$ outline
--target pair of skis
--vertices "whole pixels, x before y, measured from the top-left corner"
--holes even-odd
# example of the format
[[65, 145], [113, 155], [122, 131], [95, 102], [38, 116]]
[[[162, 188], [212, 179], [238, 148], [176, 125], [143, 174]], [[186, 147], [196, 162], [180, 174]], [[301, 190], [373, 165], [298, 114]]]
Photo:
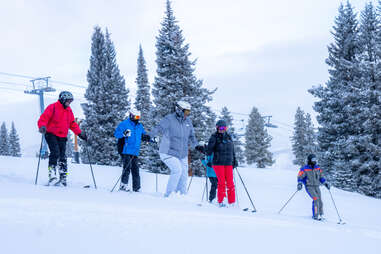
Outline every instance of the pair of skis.
[[61, 184], [61, 180], [59, 179], [57, 182], [57, 177], [52, 177], [54, 178], [51, 178], [45, 186], [65, 186]]
[[[57, 177], [53, 177], [53, 178], [49, 180], [47, 184], [44, 186], [53, 186], [60, 187], [58, 186], [67, 187], [61, 183], [61, 180], [56, 181], [57, 179]], [[84, 185], [83, 188], [89, 188], [92, 186], [88, 185]]]
[[[257, 211], [253, 209], [251, 209], [247, 207], [248, 208], [243, 208], [242, 211], [247, 212], [255, 213]], [[202, 203], [198, 203], [197, 206], [201, 206], [200, 207], [204, 205]], [[226, 206], [224, 207], [218, 207], [221, 208], [226, 208]]]

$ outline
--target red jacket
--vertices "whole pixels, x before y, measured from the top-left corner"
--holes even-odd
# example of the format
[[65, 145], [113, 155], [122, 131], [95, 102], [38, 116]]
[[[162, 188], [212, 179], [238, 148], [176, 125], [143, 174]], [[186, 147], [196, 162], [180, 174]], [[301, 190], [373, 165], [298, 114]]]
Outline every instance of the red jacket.
[[82, 133], [78, 125], [75, 121], [73, 113], [70, 107], [64, 108], [62, 104], [58, 100], [57, 102], [49, 105], [40, 117], [38, 121], [38, 129], [45, 125], [47, 132], [54, 134], [59, 137], [67, 137], [69, 128], [73, 131], [75, 135]]

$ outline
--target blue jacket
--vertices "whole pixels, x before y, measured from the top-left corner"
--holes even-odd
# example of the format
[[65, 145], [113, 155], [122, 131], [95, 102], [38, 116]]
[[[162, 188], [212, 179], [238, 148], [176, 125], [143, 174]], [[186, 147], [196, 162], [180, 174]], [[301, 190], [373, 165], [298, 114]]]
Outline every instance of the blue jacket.
[[326, 180], [323, 175], [323, 173], [321, 169], [318, 165], [313, 166], [309, 165], [305, 165], [305, 166], [301, 168], [298, 174], [298, 182], [302, 182], [304, 185], [309, 186], [318, 186], [321, 184], [323, 184]]
[[124, 134], [123, 134], [125, 130], [129, 129], [131, 130], [131, 134], [129, 137], [125, 137], [125, 144], [123, 150], [122, 154], [126, 154], [138, 156], [140, 151], [141, 140], [142, 134], [146, 134], [143, 125], [140, 123], [135, 124], [133, 121], [128, 118], [128, 119], [121, 122], [116, 129], [114, 133], [114, 135], [117, 139], [122, 138], [124, 137]]
[[213, 168], [207, 166], [208, 161], [209, 162], [212, 162], [213, 158], [213, 154], [209, 156], [208, 156], [204, 159], [201, 161], [204, 166], [205, 166], [207, 170], [206, 173], [207, 177], [216, 177], [216, 176], [215, 172]]

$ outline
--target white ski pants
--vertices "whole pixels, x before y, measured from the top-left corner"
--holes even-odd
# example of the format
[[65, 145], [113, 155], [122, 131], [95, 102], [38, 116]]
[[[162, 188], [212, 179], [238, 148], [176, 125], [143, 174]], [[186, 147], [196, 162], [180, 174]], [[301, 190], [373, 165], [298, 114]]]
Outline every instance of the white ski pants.
[[188, 158], [186, 157], [182, 159], [177, 158], [167, 154], [160, 153], [160, 157], [163, 162], [167, 165], [170, 170], [170, 175], [167, 186], [165, 196], [168, 197], [173, 191], [178, 192], [178, 191], [182, 194], [186, 194], [186, 186], [188, 175]]

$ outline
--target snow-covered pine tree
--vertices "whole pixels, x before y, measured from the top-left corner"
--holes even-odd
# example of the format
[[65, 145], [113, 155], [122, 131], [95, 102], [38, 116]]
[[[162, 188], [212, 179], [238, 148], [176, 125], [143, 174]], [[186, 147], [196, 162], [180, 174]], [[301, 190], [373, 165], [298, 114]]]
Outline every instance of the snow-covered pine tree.
[[348, 1], [344, 7], [341, 3], [339, 9], [339, 13], [335, 20], [335, 24], [333, 28], [334, 43], [331, 43], [328, 47], [329, 55], [326, 61], [330, 68], [329, 71], [330, 77], [325, 86], [314, 87], [309, 91], [320, 100], [314, 104], [314, 109], [318, 114], [317, 119], [321, 127], [318, 132], [319, 152], [319, 161], [320, 165], [327, 173], [328, 178], [336, 186], [348, 190], [353, 190], [355, 185], [352, 176], [352, 171], [348, 164], [352, 156], [350, 136], [356, 131], [356, 124], [353, 117], [358, 109], [356, 105], [355, 85], [354, 81], [357, 71], [356, 54], [358, 50], [357, 31], [357, 23], [356, 16], [351, 5]]
[[272, 153], [268, 150], [271, 144], [272, 137], [268, 134], [264, 124], [264, 120], [258, 111], [259, 110], [254, 106], [249, 116], [249, 120], [248, 124], [246, 128], [245, 138], [246, 140], [245, 144], [245, 148], [246, 162], [250, 164], [256, 163], [257, 167], [262, 168], [270, 166], [275, 162], [272, 158]]
[[[166, 114], [173, 112], [174, 103], [180, 99], [184, 99], [190, 103], [192, 107], [191, 117], [195, 130], [196, 135], [198, 140], [206, 140], [210, 134], [210, 130], [214, 127], [208, 125], [212, 122], [209, 117], [213, 117], [212, 110], [205, 104], [212, 100], [211, 96], [214, 92], [202, 87], [203, 82], [195, 77], [194, 72], [196, 62], [190, 60], [189, 44], [184, 44], [184, 38], [181, 30], [175, 17], [169, 0], [167, 0], [165, 15], [161, 25], [156, 43], [157, 69], [152, 91], [155, 106], [153, 116], [153, 122], [155, 126]], [[156, 146], [156, 155], [150, 158], [153, 163], [151, 171], [168, 172], [166, 167], [160, 161], [158, 154], [158, 149]], [[197, 153], [191, 153], [192, 160], [191, 167], [194, 172], [203, 172], [203, 168], [200, 162], [201, 155]]]
[[222, 108], [221, 113], [221, 119], [225, 120], [229, 128], [228, 131], [232, 137], [233, 139], [236, 157], [238, 161], [239, 165], [241, 165], [245, 162], [244, 153], [242, 147], [243, 145], [240, 139], [240, 138], [236, 132], [233, 124], [233, 120], [234, 120], [231, 114], [231, 113], [226, 106]]
[[9, 146], [8, 133], [5, 122], [3, 122], [1, 126], [0, 133], [0, 155], [4, 156], [8, 156], [9, 154]]
[[306, 154], [305, 150], [306, 144], [306, 124], [304, 112], [300, 107], [298, 107], [295, 115], [294, 128], [293, 136], [291, 137], [292, 149], [295, 159], [293, 162], [296, 165], [302, 166], [305, 164], [307, 155]]
[[73, 158], [74, 154], [74, 145], [72, 137], [73, 137], [73, 136], [70, 131], [68, 133], [66, 147], [66, 157], [69, 158]]
[[10, 134], [9, 132], [9, 155], [15, 157], [21, 157], [21, 151], [19, 137], [16, 130], [14, 123], [15, 122], [12, 122]]
[[352, 169], [355, 173], [356, 184], [359, 192], [372, 196], [381, 197], [381, 165], [380, 161], [381, 155], [381, 145], [380, 141], [381, 135], [381, 104], [379, 99], [381, 95], [381, 42], [380, 17], [377, 17], [377, 12], [372, 3], [368, 2], [365, 7], [360, 16], [359, 37], [359, 69], [358, 86], [359, 90], [357, 99], [360, 109], [356, 117], [358, 120], [358, 131], [357, 135], [351, 138], [355, 141], [352, 149], [356, 154], [356, 159], [351, 161], [351, 165]]
[[309, 113], [306, 113], [305, 116], [306, 136], [306, 143], [305, 152], [307, 157], [310, 154], [316, 154], [318, 149], [317, 141], [317, 137], [314, 126], [312, 121], [311, 116]]
[[[87, 75], [88, 85], [85, 96], [88, 102], [82, 105], [84, 110], [85, 118], [81, 126], [87, 133], [89, 140], [87, 147], [85, 147], [91, 155], [92, 162], [101, 165], [116, 165], [120, 164], [120, 157], [117, 152], [116, 145], [116, 141], [113, 135], [116, 127], [124, 119], [130, 104], [128, 96], [129, 92], [125, 85], [125, 81], [119, 70], [116, 60], [116, 52], [107, 29], [105, 37], [99, 27], [95, 27], [92, 40], [90, 63], [90, 67]], [[81, 149], [82, 162], [88, 161], [86, 151]]]
[[[134, 105], [135, 105], [135, 108], [141, 112], [141, 119], [140, 121], [143, 125], [146, 132], [152, 129], [152, 118], [151, 113], [153, 108], [150, 96], [150, 87], [148, 79], [148, 73], [142, 47], [140, 44], [137, 62], [137, 76], [136, 80], [137, 88], [137, 92]], [[152, 163], [150, 159], [154, 153], [154, 148], [151, 143], [142, 142], [141, 146], [139, 163], [141, 168], [148, 170], [152, 167]]]

